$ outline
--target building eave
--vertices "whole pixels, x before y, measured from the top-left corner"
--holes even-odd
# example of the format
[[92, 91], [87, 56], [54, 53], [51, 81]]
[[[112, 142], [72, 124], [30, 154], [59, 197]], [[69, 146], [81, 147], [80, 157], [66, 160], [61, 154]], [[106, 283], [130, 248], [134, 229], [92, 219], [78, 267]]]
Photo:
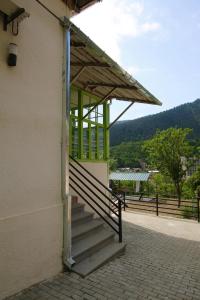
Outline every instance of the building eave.
[[76, 0], [78, 1], [72, 0], [62, 0], [73, 12], [74, 10], [74, 14], [80, 13], [80, 12], [93, 5], [97, 3], [98, 2], [103, 1], [101, 0]]

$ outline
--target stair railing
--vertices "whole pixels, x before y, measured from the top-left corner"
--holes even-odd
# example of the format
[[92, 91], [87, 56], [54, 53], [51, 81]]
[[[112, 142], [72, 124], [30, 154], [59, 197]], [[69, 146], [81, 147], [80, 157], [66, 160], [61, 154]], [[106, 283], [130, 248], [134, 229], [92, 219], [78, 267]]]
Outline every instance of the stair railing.
[[102, 218], [118, 235], [120, 244], [122, 241], [122, 208], [125, 204], [122, 199], [118, 196], [97, 178], [75, 159], [71, 155], [70, 157], [71, 161], [69, 163], [70, 168], [69, 171], [69, 177], [70, 181], [69, 185], [80, 197], [82, 199], [96, 212], [96, 214]]
[[119, 191], [115, 190], [113, 191], [115, 195], [115, 196], [112, 196], [112, 200], [116, 203], [117, 199], [116, 196], [119, 198], [121, 199], [122, 203], [123, 210], [125, 211], [128, 206], [126, 203], [126, 193], [123, 191]]

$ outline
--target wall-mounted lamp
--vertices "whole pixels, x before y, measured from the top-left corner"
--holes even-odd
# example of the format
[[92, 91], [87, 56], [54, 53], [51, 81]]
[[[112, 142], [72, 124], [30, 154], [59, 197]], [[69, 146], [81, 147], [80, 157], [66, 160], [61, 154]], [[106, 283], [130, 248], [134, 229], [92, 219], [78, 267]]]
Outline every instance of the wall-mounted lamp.
[[8, 46], [8, 55], [7, 62], [8, 66], [16, 66], [17, 62], [17, 45], [13, 43], [10, 43]]

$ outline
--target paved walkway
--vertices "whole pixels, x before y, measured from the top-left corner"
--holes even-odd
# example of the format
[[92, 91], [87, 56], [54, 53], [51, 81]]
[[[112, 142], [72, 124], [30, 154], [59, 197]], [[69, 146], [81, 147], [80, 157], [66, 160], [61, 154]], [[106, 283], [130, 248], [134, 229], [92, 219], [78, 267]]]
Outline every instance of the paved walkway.
[[144, 300], [149, 299], [163, 300], [167, 299], [174, 300], [200, 300], [200, 224], [190, 221], [185, 221], [156, 217], [150, 215], [130, 213], [126, 212], [124, 215], [124, 238], [127, 242], [126, 254], [120, 257], [115, 259], [99, 269], [84, 279], [73, 273], [69, 273], [61, 274], [52, 280], [44, 282], [31, 288], [16, 296], [8, 299], [11, 300], [31, 300], [35, 299], [40, 300], [75, 299], [117, 299]]

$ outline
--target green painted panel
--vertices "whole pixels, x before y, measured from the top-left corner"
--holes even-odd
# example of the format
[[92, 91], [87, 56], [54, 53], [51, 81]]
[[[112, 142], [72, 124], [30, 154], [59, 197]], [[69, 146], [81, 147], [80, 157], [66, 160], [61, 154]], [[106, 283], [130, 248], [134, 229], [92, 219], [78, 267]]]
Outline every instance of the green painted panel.
[[81, 90], [79, 90], [78, 93], [78, 155], [79, 159], [82, 159], [83, 157], [83, 124], [82, 120], [83, 116], [83, 99]]
[[109, 156], [109, 130], [107, 130], [109, 123], [109, 104], [106, 102], [97, 107], [86, 119], [82, 120], [83, 116], [85, 113], [86, 106], [83, 105], [83, 98], [85, 94], [92, 99], [95, 99], [95, 96], [80, 89], [76, 89], [73, 85], [72, 89], [74, 92], [73, 97], [78, 96], [78, 108], [74, 107], [71, 109], [70, 120], [70, 154], [76, 158], [82, 161], [104, 161], [108, 160]]

